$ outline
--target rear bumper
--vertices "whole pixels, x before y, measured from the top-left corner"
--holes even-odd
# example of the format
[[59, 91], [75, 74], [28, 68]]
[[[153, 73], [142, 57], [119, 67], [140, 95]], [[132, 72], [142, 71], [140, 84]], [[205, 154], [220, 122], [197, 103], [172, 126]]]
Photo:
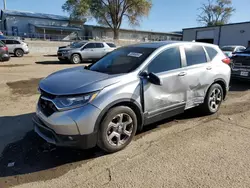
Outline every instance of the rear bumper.
[[3, 54], [1, 58], [2, 61], [9, 61], [10, 57], [10, 55], [8, 54]]
[[236, 71], [232, 70], [231, 73], [231, 78], [234, 79], [239, 79], [250, 80], [250, 71], [243, 71], [244, 72], [248, 72], [248, 75], [247, 76], [243, 76], [242, 77], [241, 72], [243, 72], [238, 70]]
[[56, 133], [51, 129], [44, 124], [37, 116], [34, 116], [33, 119], [34, 129], [36, 133], [46, 141], [57, 146], [65, 147], [69, 147], [82, 149], [86, 149], [91, 148], [96, 146], [97, 140], [97, 133], [94, 133], [96, 132], [86, 135], [60, 135]]

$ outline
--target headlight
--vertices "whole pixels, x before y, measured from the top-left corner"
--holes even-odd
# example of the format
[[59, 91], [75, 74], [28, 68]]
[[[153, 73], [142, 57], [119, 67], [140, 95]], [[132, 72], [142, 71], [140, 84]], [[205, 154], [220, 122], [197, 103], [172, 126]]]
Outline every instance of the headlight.
[[69, 51], [69, 50], [61, 52], [65, 54], [70, 52]]
[[98, 94], [98, 92], [97, 92], [89, 94], [77, 96], [67, 97], [59, 97], [54, 100], [55, 104], [57, 107], [57, 108], [61, 109], [76, 108], [84, 105], [89, 102], [90, 102], [95, 99]]

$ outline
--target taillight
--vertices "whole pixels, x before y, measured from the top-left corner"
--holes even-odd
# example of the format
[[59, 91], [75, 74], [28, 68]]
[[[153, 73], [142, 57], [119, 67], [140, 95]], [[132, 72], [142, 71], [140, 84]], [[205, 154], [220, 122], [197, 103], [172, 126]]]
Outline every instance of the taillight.
[[226, 64], [230, 64], [231, 63], [231, 59], [230, 58], [226, 58], [221, 61]]

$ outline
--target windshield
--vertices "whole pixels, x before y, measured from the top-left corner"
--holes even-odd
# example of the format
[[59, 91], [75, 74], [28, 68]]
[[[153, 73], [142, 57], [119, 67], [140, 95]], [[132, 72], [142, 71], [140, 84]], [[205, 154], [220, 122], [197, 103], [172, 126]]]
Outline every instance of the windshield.
[[227, 47], [222, 47], [221, 50], [224, 51], [228, 51], [233, 52], [235, 49], [235, 47], [225, 46]]
[[87, 43], [85, 42], [77, 42], [72, 44], [71, 43], [71, 48], [80, 48]]
[[111, 53], [105, 56], [100, 60], [91, 66], [90, 65], [89, 70], [100, 72], [108, 74], [116, 74], [127, 73], [132, 71], [139, 67], [146, 59], [155, 49], [153, 48], [132, 47], [125, 47], [114, 51]]

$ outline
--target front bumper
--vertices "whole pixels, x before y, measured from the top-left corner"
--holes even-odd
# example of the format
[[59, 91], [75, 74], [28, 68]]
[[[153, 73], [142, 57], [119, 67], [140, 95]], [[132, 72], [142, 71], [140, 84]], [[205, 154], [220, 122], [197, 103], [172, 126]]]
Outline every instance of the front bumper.
[[41, 111], [42, 107], [39, 105], [37, 105], [36, 116], [33, 120], [35, 127], [35, 132], [48, 142], [60, 146], [65, 146], [81, 148], [90, 148], [96, 145], [97, 136], [95, 128], [96, 121], [100, 113], [100, 110], [91, 104], [84, 105], [86, 106], [65, 111], [57, 111], [51, 114], [46, 115]]
[[96, 146], [97, 140], [97, 133], [94, 133], [86, 135], [69, 135], [71, 136], [64, 135], [60, 135], [55, 133], [54, 130], [53, 130], [48, 127], [36, 116], [33, 118], [34, 128], [35, 132], [46, 141], [57, 146], [65, 147], [69, 147], [82, 149], [86, 149], [91, 148]]

